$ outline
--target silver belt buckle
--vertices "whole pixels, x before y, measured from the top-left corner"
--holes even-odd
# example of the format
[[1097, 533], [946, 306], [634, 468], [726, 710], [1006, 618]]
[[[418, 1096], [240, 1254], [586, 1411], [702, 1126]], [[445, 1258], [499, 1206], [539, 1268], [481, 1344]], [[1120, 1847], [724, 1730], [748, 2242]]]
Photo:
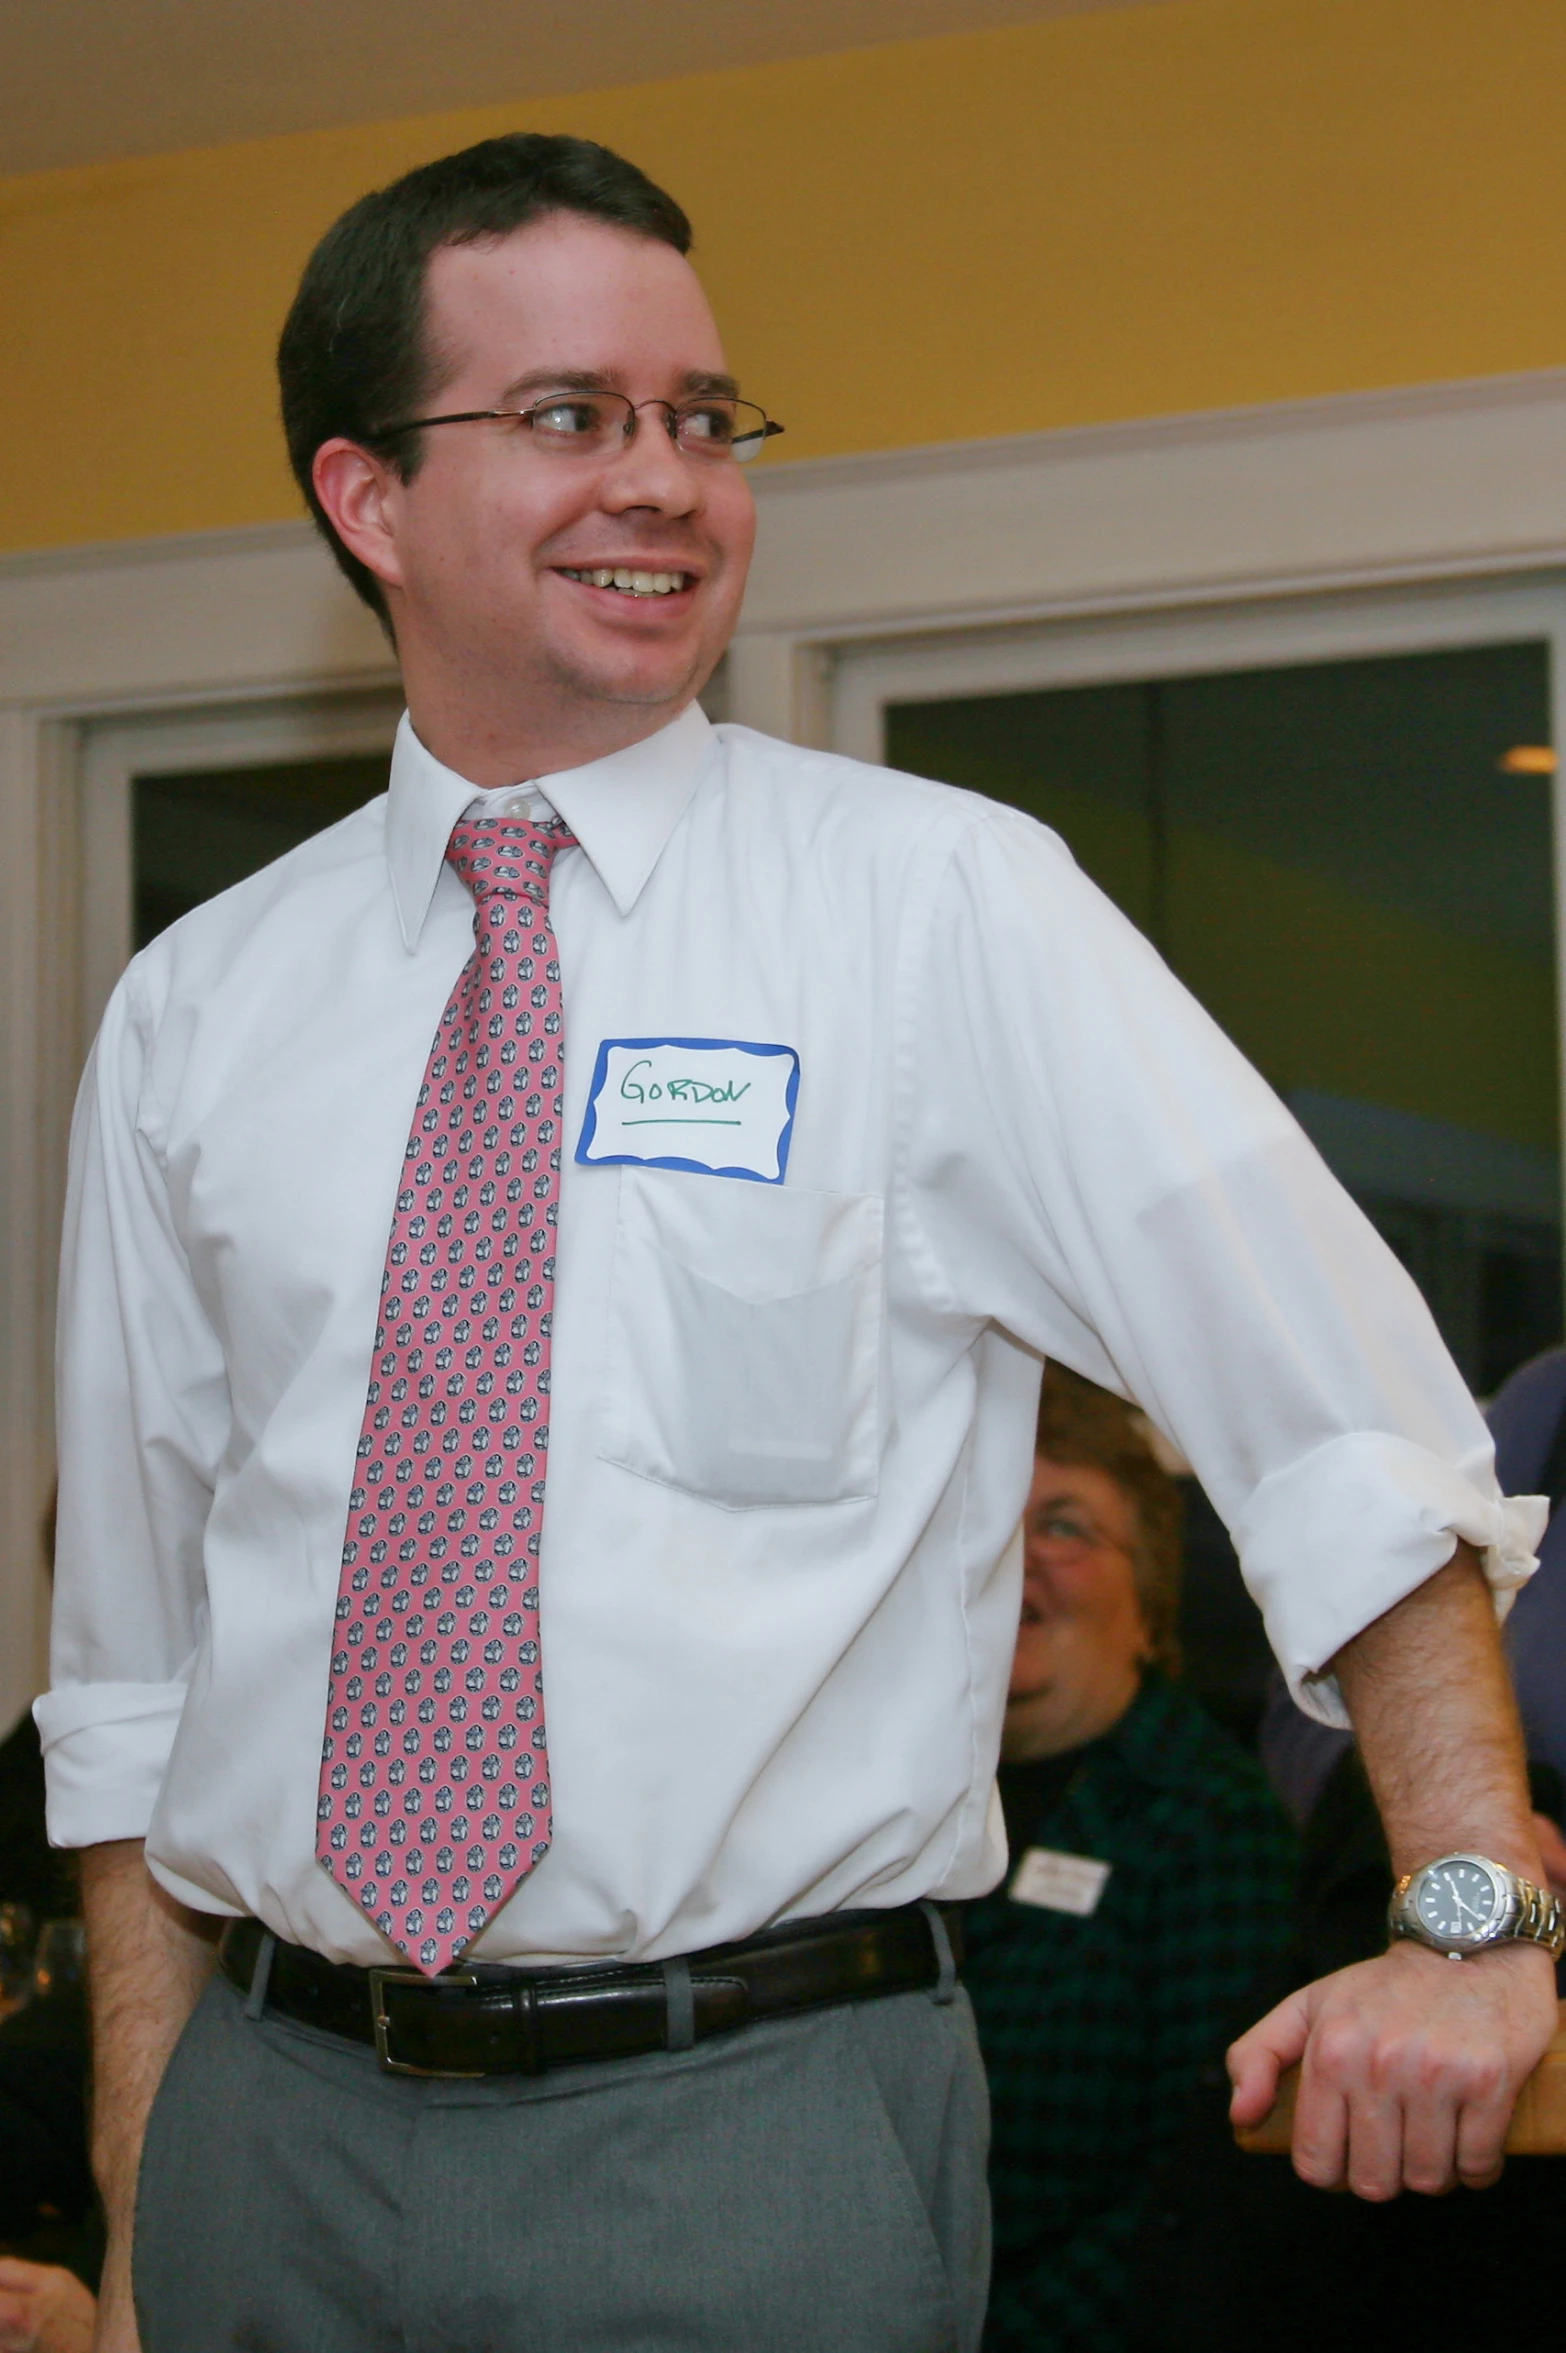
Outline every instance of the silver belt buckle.
[[434, 1981], [417, 1970], [387, 1967], [368, 1970], [376, 2053], [380, 2065], [388, 2071], [428, 2079], [457, 2080], [480, 2080], [487, 2070], [457, 2070], [422, 2066], [394, 2057], [390, 2045], [392, 2022], [386, 2007], [384, 1988], [388, 1985], [407, 1985], [429, 1990], [439, 1985], [463, 1984], [476, 1986], [480, 1981], [474, 1970], [446, 1974]]

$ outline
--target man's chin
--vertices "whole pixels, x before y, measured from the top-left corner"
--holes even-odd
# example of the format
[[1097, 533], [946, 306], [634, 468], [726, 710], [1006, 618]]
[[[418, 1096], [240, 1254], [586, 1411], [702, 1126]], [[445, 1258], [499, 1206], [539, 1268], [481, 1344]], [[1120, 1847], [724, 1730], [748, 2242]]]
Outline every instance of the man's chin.
[[639, 708], [680, 707], [701, 690], [715, 666], [717, 657], [709, 657], [704, 649], [683, 649], [677, 657], [652, 660], [645, 658], [595, 658], [593, 654], [572, 648], [556, 648], [552, 663], [560, 683], [583, 700]]

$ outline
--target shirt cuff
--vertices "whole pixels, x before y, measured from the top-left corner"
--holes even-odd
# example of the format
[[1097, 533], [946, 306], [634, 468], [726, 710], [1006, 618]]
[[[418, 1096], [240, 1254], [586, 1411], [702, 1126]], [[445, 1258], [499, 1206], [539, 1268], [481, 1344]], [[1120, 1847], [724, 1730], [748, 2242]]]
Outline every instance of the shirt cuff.
[[1536, 1566], [1535, 1551], [1550, 1512], [1545, 1497], [1502, 1498], [1486, 1465], [1476, 1478], [1412, 1442], [1383, 1433], [1361, 1432], [1335, 1439], [1265, 1480], [1249, 1500], [1232, 1530], [1248, 1587], [1263, 1614], [1269, 1639], [1299, 1707], [1322, 1723], [1346, 1728], [1350, 1720], [1335, 1678], [1321, 1671], [1343, 1645], [1433, 1575], [1451, 1556], [1459, 1537], [1479, 1551], [1500, 1619]]
[[33, 1707], [45, 1760], [48, 1837], [55, 1847], [76, 1848], [110, 1841], [145, 1838], [164, 1777], [188, 1688], [182, 1683], [98, 1683], [60, 1686], [41, 1696]]

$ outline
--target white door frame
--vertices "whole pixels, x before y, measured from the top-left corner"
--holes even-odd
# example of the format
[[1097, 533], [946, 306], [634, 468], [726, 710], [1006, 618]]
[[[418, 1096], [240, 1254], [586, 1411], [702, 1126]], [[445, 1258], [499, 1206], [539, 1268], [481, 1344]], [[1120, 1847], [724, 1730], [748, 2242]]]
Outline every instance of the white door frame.
[[[742, 626], [729, 657], [727, 700], [732, 718], [807, 743], [832, 739], [837, 666], [848, 711], [856, 646], [919, 638], [932, 664], [953, 632], [982, 631], [997, 662], [1003, 635], [1041, 630], [1079, 662], [1104, 626], [1141, 628], [1139, 658], [1200, 614], [1233, 632], [1284, 600], [1321, 630], [1369, 619], [1364, 590], [1566, 575], [1566, 370], [1536, 375], [758, 470], [761, 540]], [[306, 711], [394, 686], [385, 642], [302, 523], [0, 558], [0, 976], [6, 1009], [0, 1075], [0, 1726], [39, 1681], [46, 1593], [33, 1562], [51, 1476], [53, 1274], [70, 1100], [114, 947], [87, 947], [93, 875], [115, 870], [87, 854], [93, 821], [113, 817], [114, 729], [190, 712], [192, 729], [253, 726], [269, 707]]]
[[[1544, 641], [1550, 649], [1553, 721], [1562, 718], [1561, 682], [1566, 676], [1566, 575], [1566, 569], [1526, 580], [1511, 579], [1210, 605], [1145, 615], [1095, 616], [1040, 625], [866, 640], [836, 649], [825, 691], [832, 749], [876, 763], [884, 757], [885, 711], [888, 703], [1177, 677], [1521, 641]], [[1557, 835], [1566, 834], [1566, 778], [1556, 774]]]

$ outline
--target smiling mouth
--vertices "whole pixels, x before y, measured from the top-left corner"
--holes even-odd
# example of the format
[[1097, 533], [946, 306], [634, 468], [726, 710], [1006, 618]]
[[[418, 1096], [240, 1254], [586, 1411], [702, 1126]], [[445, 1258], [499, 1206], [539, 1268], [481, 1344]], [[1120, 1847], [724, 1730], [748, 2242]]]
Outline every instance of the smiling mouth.
[[695, 584], [695, 574], [676, 570], [652, 570], [620, 566], [585, 568], [560, 566], [561, 575], [584, 584], [639, 598], [664, 597], [684, 591]]

